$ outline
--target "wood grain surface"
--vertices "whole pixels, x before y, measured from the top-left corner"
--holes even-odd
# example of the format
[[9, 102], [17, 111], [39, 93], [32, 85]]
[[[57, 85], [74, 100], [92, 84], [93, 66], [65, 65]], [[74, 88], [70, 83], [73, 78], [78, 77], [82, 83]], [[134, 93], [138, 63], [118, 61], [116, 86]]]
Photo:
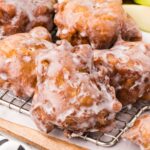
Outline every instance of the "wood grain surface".
[[87, 150], [87, 149], [62, 140], [56, 138], [49, 135], [33, 129], [8, 121], [0, 118], [0, 131], [9, 135], [16, 138], [17, 139], [31, 145], [40, 150]]

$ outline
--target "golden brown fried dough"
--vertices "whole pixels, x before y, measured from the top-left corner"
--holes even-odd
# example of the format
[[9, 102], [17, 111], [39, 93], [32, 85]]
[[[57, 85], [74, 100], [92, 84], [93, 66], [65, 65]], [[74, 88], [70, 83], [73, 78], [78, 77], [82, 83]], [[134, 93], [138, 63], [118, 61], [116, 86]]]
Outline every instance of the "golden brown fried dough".
[[23, 33], [12, 35], [0, 41], [0, 87], [3, 88], [12, 90], [15, 95], [20, 97], [27, 98], [31, 96], [34, 92], [36, 84], [36, 80], [35, 61], [35, 57], [39, 52], [40, 51], [44, 49], [48, 49], [48, 48], [50, 44], [51, 36], [45, 28], [41, 27], [36, 27], [28, 33]]
[[101, 65], [105, 66], [107, 68], [109, 77], [111, 78], [110, 84], [115, 88], [117, 97], [124, 105], [136, 102], [139, 99], [143, 99], [150, 100], [150, 45], [142, 42], [127, 42], [121, 41], [109, 51], [108, 50], [104, 50], [100, 51], [98, 50], [94, 51], [94, 58], [95, 64], [97, 68], [101, 67]]
[[32, 109], [32, 115], [34, 120], [39, 128], [44, 131], [47, 132], [51, 131], [55, 125], [67, 131], [84, 133], [85, 132], [95, 130], [99, 130], [106, 125], [108, 125], [113, 120], [115, 115], [121, 108], [121, 104], [117, 100], [115, 96], [115, 92], [113, 88], [108, 84], [110, 79], [106, 76], [104, 76], [105, 70], [102, 66], [98, 73], [94, 71], [93, 61], [93, 55], [91, 47], [88, 45], [80, 45], [76, 47], [72, 47], [67, 41], [61, 41], [49, 50], [42, 51], [36, 58], [36, 63], [38, 76], [37, 81], [37, 89], [34, 96], [33, 100]]
[[55, 0], [12, 0], [0, 0], [0, 36], [12, 35], [13, 34], [22, 32], [26, 32], [30, 30], [34, 27], [38, 26], [42, 26], [46, 27], [50, 32], [53, 26], [53, 19], [52, 21], [53, 13], [53, 5], [55, 4]]
[[131, 127], [128, 131], [124, 133], [123, 138], [124, 138], [140, 146], [142, 150], [150, 150], [150, 114], [145, 114], [143, 115], [134, 123], [133, 127]]
[[74, 45], [83, 44], [87, 43], [91, 44], [93, 48], [110, 48], [115, 42], [120, 35], [126, 40], [141, 40], [141, 34], [134, 22], [124, 11], [122, 7], [122, 1], [120, 0], [60, 0], [56, 7], [56, 13], [54, 21], [56, 25], [58, 28], [57, 36], [61, 38], [61, 39], [65, 39], [69, 41]]

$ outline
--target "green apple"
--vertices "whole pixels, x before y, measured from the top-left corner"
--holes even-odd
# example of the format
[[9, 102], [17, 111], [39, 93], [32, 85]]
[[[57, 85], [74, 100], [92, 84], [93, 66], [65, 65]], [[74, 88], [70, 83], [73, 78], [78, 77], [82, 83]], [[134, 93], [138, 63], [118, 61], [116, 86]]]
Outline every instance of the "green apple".
[[141, 29], [145, 31], [150, 32], [150, 7], [146, 6], [138, 5], [123, 5], [123, 6], [125, 10], [135, 21], [139, 27]]
[[150, 5], [150, 0], [134, 0], [134, 2], [139, 4], [146, 5]]

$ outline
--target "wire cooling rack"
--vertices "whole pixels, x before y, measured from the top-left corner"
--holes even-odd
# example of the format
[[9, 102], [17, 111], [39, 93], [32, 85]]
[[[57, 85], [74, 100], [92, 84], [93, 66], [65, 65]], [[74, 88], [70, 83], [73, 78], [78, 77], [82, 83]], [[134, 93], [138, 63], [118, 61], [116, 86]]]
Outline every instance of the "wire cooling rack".
[[[145, 102], [141, 101], [143, 102], [139, 102], [131, 106], [129, 106], [123, 109], [116, 117], [116, 126], [112, 131], [108, 133], [104, 133], [98, 132], [87, 133], [83, 135], [82, 136], [74, 133], [70, 136], [73, 138], [81, 138], [88, 141], [96, 144], [102, 146], [107, 147], [114, 146], [120, 139], [122, 134], [131, 127], [137, 118], [143, 113], [150, 110], [150, 102], [146, 101]], [[2, 90], [0, 90], [0, 104], [4, 105], [19, 112], [24, 114], [29, 115], [29, 111], [31, 107], [31, 99], [25, 100], [19, 98], [14, 96], [13, 95], [10, 91]]]

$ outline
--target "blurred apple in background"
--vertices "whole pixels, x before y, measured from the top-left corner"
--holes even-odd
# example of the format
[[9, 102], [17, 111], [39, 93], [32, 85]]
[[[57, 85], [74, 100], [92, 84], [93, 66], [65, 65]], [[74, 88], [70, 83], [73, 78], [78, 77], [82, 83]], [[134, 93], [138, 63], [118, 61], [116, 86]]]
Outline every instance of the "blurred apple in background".
[[140, 4], [145, 5], [149, 5], [150, 7], [150, 0], [134, 0], [134, 2]]
[[138, 3], [136, 4], [149, 5], [150, 7], [150, 0], [123, 0], [124, 3], [131, 4]]
[[[133, 0], [124, 0], [124, 2], [123, 0], [124, 4], [123, 6], [125, 10], [135, 21], [141, 30], [148, 32], [150, 32], [150, 0], [137, 0], [131, 1]], [[140, 4], [142, 5], [137, 5], [136, 3]]]

